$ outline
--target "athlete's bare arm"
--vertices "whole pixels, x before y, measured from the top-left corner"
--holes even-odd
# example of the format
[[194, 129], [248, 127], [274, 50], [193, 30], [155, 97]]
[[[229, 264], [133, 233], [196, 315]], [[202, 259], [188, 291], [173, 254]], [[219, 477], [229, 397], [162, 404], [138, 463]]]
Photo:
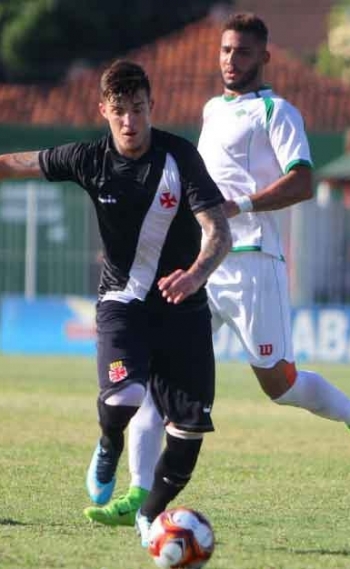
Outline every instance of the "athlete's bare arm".
[[23, 152], [0, 155], [0, 180], [19, 178], [35, 178], [43, 176], [39, 163], [39, 151], [30, 151], [28, 152]]
[[[254, 212], [278, 210], [312, 198], [313, 197], [312, 182], [312, 171], [310, 167], [299, 165], [267, 187], [254, 194], [249, 196], [252, 202]], [[224, 205], [224, 209], [227, 217], [233, 217], [241, 212], [234, 200], [228, 200]]]
[[195, 274], [200, 281], [199, 287], [206, 281], [209, 276], [218, 266], [230, 250], [232, 246], [232, 240], [229, 226], [224, 216], [222, 205], [219, 205], [196, 214], [197, 220], [201, 226], [205, 238], [199, 255], [194, 263], [187, 272], [190, 274]]
[[198, 290], [206, 281], [209, 276], [218, 266], [230, 250], [232, 242], [230, 230], [221, 205], [219, 205], [196, 214], [197, 219], [202, 228], [205, 238], [202, 248], [194, 264], [186, 271], [179, 269], [166, 277], [161, 278], [158, 285], [163, 295], [168, 301], [177, 304]]

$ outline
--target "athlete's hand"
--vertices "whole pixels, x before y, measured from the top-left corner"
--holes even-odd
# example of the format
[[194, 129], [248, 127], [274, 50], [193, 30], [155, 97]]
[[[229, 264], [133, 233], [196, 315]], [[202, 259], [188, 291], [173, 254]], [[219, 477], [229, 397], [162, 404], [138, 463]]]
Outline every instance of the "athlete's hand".
[[231, 200], [226, 200], [222, 205], [225, 214], [227, 218], [230, 218], [235, 216], [239, 214], [240, 210], [235, 201]]
[[170, 303], [178, 304], [188, 297], [190, 295], [196, 292], [202, 283], [197, 279], [195, 275], [181, 269], [177, 269], [166, 277], [162, 277], [158, 282], [158, 286], [164, 298]]

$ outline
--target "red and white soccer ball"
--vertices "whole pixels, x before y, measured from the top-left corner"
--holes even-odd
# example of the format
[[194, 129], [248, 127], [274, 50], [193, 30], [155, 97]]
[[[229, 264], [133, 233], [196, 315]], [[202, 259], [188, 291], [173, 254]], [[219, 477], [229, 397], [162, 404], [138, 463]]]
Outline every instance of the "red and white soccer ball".
[[177, 507], [163, 512], [153, 521], [150, 531], [149, 544], [148, 549], [156, 565], [162, 569], [173, 569], [177, 568], [196, 569], [202, 568], [212, 555], [214, 548], [214, 534], [210, 523], [203, 514], [191, 509], [183, 507]]

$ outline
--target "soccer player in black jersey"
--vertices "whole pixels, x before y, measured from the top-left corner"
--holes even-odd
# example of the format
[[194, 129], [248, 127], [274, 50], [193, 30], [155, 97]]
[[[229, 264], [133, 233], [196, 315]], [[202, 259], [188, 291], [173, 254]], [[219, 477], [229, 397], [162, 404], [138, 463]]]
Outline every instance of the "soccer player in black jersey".
[[[147, 546], [147, 534], [151, 522], [186, 485], [196, 464], [204, 433], [214, 430], [210, 414], [214, 396], [214, 362], [210, 318], [204, 286], [207, 278], [230, 250], [231, 240], [228, 224], [222, 209], [223, 197], [209, 175], [199, 154], [193, 145], [185, 139], [151, 127], [152, 98], [149, 80], [142, 67], [132, 62], [117, 59], [101, 76], [99, 110], [109, 125], [109, 133], [96, 141], [68, 144], [40, 151], [0, 155], [0, 179], [44, 176], [49, 181], [73, 181], [87, 192], [95, 206], [103, 247], [103, 262], [96, 313], [97, 327], [97, 361], [99, 388], [97, 404], [101, 434], [87, 473], [87, 488], [91, 500], [99, 505], [107, 503], [113, 494], [118, 462], [124, 446], [124, 430], [144, 399], [148, 387], [163, 419], [166, 430], [166, 445], [157, 464], [153, 487], [137, 516], [136, 522], [143, 546]], [[205, 238], [201, 247], [202, 230]]]

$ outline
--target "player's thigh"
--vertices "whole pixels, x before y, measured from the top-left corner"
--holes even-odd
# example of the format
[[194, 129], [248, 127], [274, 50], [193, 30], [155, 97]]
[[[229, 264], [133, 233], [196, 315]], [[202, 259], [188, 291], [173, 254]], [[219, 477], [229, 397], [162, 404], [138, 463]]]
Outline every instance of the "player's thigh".
[[284, 357], [288, 362], [293, 360], [291, 337], [290, 312], [287, 275], [285, 263], [271, 256], [256, 252], [232, 254], [226, 264], [227, 282], [210, 284], [211, 290], [210, 295], [216, 299], [216, 309], [239, 338], [248, 361], [251, 365], [264, 368], [271, 367]]
[[167, 422], [173, 423], [179, 429], [202, 432], [213, 430], [210, 414], [214, 398], [215, 382], [215, 367], [209, 308], [205, 306], [199, 310], [188, 312], [175, 311], [166, 321], [166, 326], [159, 330], [157, 346], [151, 368], [151, 385], [153, 398], [160, 412]]
[[244, 330], [246, 337], [246, 344], [249, 350], [248, 359], [252, 366], [263, 368], [271, 368], [281, 361], [294, 362], [292, 341], [291, 320], [287, 270], [285, 262], [270, 256], [261, 254], [256, 267], [256, 278], [253, 284], [252, 294], [248, 296], [245, 306], [246, 316], [246, 326]]
[[97, 362], [100, 396], [104, 400], [127, 384], [137, 381], [146, 384], [149, 377], [149, 365], [150, 349], [148, 341], [149, 337], [147, 318], [142, 306], [137, 302], [126, 304], [114, 301], [106, 301], [97, 303], [96, 313], [97, 333]]

